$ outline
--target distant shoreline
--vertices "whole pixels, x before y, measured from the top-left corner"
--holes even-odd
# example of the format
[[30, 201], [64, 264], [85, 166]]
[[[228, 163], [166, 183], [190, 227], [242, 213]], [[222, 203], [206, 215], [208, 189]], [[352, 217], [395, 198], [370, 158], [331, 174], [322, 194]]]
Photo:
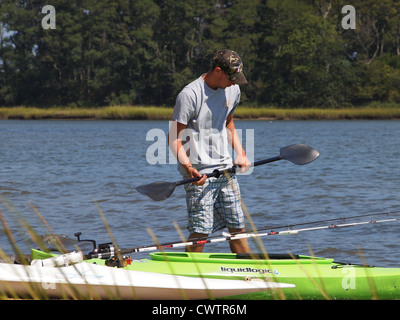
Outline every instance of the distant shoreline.
[[[116, 106], [93, 108], [72, 108], [64, 107], [41, 108], [18, 106], [20, 107], [0, 107], [0, 120], [104, 120], [170, 120], [172, 116], [173, 108], [166, 107], [146, 106]], [[289, 109], [279, 108], [255, 108], [243, 106], [239, 106], [235, 112], [235, 119], [246, 120], [354, 120], [400, 120], [400, 105], [397, 107], [362, 107], [329, 109], [311, 108], [293, 108]]]

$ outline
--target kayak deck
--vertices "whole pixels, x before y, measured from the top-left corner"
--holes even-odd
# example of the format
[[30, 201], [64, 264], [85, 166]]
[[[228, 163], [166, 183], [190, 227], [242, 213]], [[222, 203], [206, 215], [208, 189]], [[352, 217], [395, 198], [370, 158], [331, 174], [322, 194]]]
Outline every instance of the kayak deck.
[[[386, 268], [336, 263], [333, 259], [300, 255], [271, 254], [267, 257], [258, 254], [208, 253], [164, 252], [149, 253], [150, 259], [135, 260], [124, 268], [152, 272], [166, 273], [194, 277], [244, 280], [265, 280], [269, 281], [294, 284], [295, 288], [288, 288], [275, 291], [260, 292], [249, 295], [245, 298], [258, 299], [400, 299], [400, 268]], [[92, 263], [105, 263], [100, 259], [87, 260]]]
[[[177, 275], [189, 277], [219, 279], [244, 280], [253, 282], [262, 281], [294, 285], [294, 287], [253, 293], [244, 295], [237, 298], [254, 299], [387, 299], [400, 299], [400, 268], [387, 268], [338, 263], [329, 258], [314, 257], [301, 255], [277, 254], [271, 254], [267, 256], [260, 254], [204, 253], [170, 252], [155, 252], [149, 254], [149, 259], [133, 260], [120, 269]], [[110, 265], [106, 259], [91, 259], [84, 262], [100, 265]], [[44, 259], [50, 256], [44, 252], [42, 256], [37, 252], [34, 257]]]

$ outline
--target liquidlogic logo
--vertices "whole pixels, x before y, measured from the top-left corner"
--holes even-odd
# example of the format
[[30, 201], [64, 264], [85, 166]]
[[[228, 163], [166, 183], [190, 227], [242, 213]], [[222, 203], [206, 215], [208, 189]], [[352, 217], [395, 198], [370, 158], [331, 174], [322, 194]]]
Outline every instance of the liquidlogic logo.
[[270, 274], [274, 273], [273, 271], [265, 268], [266, 269], [262, 269], [247, 267], [243, 268], [239, 267], [236, 268], [232, 267], [227, 267], [221, 266], [220, 268], [221, 272], [234, 273], [251, 273], [266, 274]]

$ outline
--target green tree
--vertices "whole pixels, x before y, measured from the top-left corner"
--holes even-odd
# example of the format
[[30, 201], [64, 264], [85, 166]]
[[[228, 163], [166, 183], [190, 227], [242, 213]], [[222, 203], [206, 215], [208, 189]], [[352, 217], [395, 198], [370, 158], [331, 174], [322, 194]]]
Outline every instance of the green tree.
[[10, 0], [5, 0], [1, 2], [1, 10], [2, 24], [10, 34], [7, 38], [2, 40], [6, 42], [6, 46], [2, 48], [3, 72], [8, 72], [4, 77], [8, 83], [3, 100], [8, 100], [12, 97], [12, 103], [17, 104], [21, 104], [27, 101], [31, 103], [36, 99], [38, 90], [37, 86], [40, 79], [37, 74], [37, 67], [34, 50], [36, 43], [36, 33], [40, 22], [39, 18], [39, 14], [35, 14], [35, 10], [39, 8], [38, 2], [23, 3]]
[[[81, 26], [80, 22], [83, 17], [83, 12], [76, 2], [72, 2], [67, 0], [58, 0], [56, 8], [56, 29], [43, 29], [40, 25], [37, 29], [34, 35], [35, 43], [34, 47], [35, 55], [35, 62], [37, 65], [37, 74], [40, 79], [40, 87], [34, 103], [37, 103], [42, 106], [57, 105], [65, 105], [79, 101], [81, 98], [81, 85], [82, 76], [81, 72], [82, 66], [81, 59], [82, 51], [81, 44], [82, 40], [81, 35]], [[40, 15], [41, 20], [45, 15]]]
[[259, 90], [258, 101], [262, 103], [272, 103], [277, 105], [294, 107], [299, 106], [336, 106], [345, 100], [341, 86], [341, 82], [346, 80], [340, 76], [346, 73], [347, 66], [343, 45], [338, 36], [333, 23], [324, 15], [315, 14], [315, 8], [306, 3], [298, 1], [272, 1], [267, 3], [261, 1], [258, 13], [258, 24], [261, 28], [258, 51], [257, 61], [264, 61], [264, 70], [258, 72], [260, 77], [258, 81], [264, 90]]
[[54, 0], [56, 11], [56, 29], [42, 29], [41, 22], [44, 16], [40, 11], [47, 3], [43, 0], [0, 0], [0, 105], [39, 105], [101, 106], [113, 104], [172, 105], [182, 87], [208, 69], [213, 56], [218, 49], [227, 48], [237, 51], [243, 58], [248, 85], [242, 87], [242, 102], [255, 105], [338, 107], [349, 104], [365, 104], [375, 100], [396, 102], [400, 100], [399, 84], [400, 26], [400, 0], [355, 0], [351, 3], [356, 9], [356, 29], [344, 30], [341, 25], [343, 5], [348, 4], [345, 0], [122, 0]]

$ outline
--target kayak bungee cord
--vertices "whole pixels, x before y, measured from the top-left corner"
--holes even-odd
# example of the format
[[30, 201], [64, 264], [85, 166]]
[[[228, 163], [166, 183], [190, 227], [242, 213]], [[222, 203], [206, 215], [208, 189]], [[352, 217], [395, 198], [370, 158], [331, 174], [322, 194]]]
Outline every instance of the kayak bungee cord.
[[[373, 219], [367, 221], [345, 222], [349, 220], [374, 216], [391, 215], [400, 211], [393, 211], [391, 212], [377, 213], [330, 219], [287, 225], [271, 227], [266, 227], [258, 230], [262, 231], [270, 229], [272, 230], [265, 232], [229, 233], [222, 232], [222, 237], [217, 236], [205, 238], [199, 238], [188, 241], [173, 242], [122, 249], [115, 250], [114, 246], [110, 243], [100, 244], [97, 247], [95, 240], [80, 240], [81, 232], [74, 234], [78, 237], [78, 242], [82, 242], [89, 241], [93, 243], [94, 250], [86, 255], [81, 252], [72, 252], [43, 260], [35, 261], [45, 266], [57, 266], [75, 263], [95, 258], [108, 259], [115, 257], [118, 253], [120, 255], [133, 253], [155, 251], [162, 249], [175, 248], [190, 246], [198, 244], [204, 244], [235, 240], [246, 238], [256, 238], [275, 235], [295, 235], [300, 232], [321, 230], [364, 225], [398, 221], [400, 218], [396, 217], [377, 220]], [[332, 223], [319, 226], [315, 226], [295, 229], [294, 226], [302, 226], [335, 221], [343, 221], [343, 223]], [[286, 229], [282, 231], [274, 231], [276, 229]]]

